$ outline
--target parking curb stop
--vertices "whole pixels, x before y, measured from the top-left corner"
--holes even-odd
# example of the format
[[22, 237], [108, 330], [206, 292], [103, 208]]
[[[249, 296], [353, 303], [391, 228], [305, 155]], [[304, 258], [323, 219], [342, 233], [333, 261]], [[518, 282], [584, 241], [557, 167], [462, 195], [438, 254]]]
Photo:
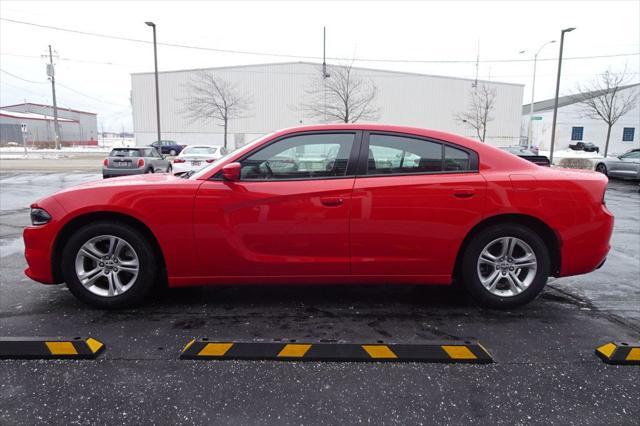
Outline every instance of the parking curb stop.
[[381, 341], [360, 343], [331, 341], [309, 342], [299, 342], [295, 340], [251, 341], [216, 340], [204, 338], [190, 340], [181, 352], [180, 359], [195, 360], [211, 359], [228, 360], [271, 360], [294, 361], [327, 361], [350, 362], [428, 362], [484, 364], [493, 362], [491, 355], [477, 341], [449, 341], [427, 342], [416, 344], [407, 344], [385, 343]]
[[600, 346], [595, 349], [595, 354], [607, 364], [622, 365], [640, 365], [640, 342], [633, 343], [619, 342], [609, 342]]
[[83, 338], [79, 337], [69, 338], [47, 337], [0, 337], [0, 359], [95, 359], [105, 349], [105, 345], [100, 341], [94, 338]]

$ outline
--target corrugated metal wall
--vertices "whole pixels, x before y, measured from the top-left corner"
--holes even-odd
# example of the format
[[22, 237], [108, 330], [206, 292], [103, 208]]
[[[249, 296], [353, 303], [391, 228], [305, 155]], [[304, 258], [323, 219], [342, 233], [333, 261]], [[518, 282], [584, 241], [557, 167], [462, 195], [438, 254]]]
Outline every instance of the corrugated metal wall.
[[[306, 115], [300, 106], [305, 103], [305, 90], [316, 75], [320, 73], [320, 65], [307, 63], [286, 63], [210, 69], [206, 70], [236, 85], [238, 90], [253, 100], [248, 117], [230, 122], [230, 146], [233, 146], [234, 136], [247, 142], [256, 136], [286, 127], [317, 122]], [[467, 109], [473, 88], [471, 80], [358, 68], [356, 72], [360, 76], [371, 79], [378, 88], [379, 117], [377, 122], [431, 128], [453, 132], [473, 137], [473, 131], [455, 122], [455, 115]], [[199, 70], [186, 70], [160, 73], [161, 126], [163, 139], [172, 139], [185, 144], [205, 143], [210, 144], [222, 144], [222, 126], [212, 120], [194, 122], [186, 117], [184, 102], [189, 95], [187, 84]], [[523, 85], [487, 82], [497, 92], [496, 105], [492, 115], [494, 119], [488, 126], [488, 142], [501, 145], [518, 143], [523, 90]], [[156, 140], [154, 73], [132, 74], [133, 120], [137, 143], [144, 146]]]

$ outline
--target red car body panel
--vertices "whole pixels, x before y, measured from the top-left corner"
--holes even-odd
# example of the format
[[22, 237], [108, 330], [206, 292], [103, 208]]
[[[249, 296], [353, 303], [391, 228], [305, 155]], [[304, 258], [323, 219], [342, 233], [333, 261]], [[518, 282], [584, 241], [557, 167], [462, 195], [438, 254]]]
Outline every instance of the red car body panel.
[[[117, 178], [82, 185], [61, 191], [34, 204], [48, 211], [53, 219], [46, 225], [27, 227], [24, 232], [25, 256], [29, 266], [25, 273], [34, 280], [44, 283], [60, 282], [59, 274], [54, 273], [56, 256], [61, 248], [56, 243], [64, 227], [89, 214], [119, 214], [133, 218], [153, 234], [163, 255], [169, 283], [173, 286], [234, 283], [385, 283], [450, 284], [462, 241], [476, 225], [502, 215], [516, 215], [533, 218], [550, 228], [559, 242], [558, 277], [591, 272], [603, 262], [609, 249], [613, 218], [602, 202], [608, 179], [600, 174], [541, 167], [496, 148], [453, 134], [409, 127], [366, 124], [308, 126], [282, 130], [240, 149], [195, 179], [183, 179], [167, 175], [149, 175]], [[479, 172], [380, 176], [350, 176], [332, 179], [279, 181], [226, 181], [212, 178], [226, 165], [276, 138], [295, 133], [327, 130], [380, 131], [401, 133], [443, 141], [476, 151], [479, 158]]]

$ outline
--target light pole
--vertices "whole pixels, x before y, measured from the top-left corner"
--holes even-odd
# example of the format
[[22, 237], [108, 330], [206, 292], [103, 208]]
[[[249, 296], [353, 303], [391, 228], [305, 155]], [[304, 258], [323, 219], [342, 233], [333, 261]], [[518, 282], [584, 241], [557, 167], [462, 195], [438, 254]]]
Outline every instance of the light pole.
[[566, 32], [570, 32], [576, 29], [572, 27], [565, 29], [561, 30], [561, 38], [559, 50], [559, 55], [556, 88], [554, 104], [554, 109], [552, 127], [552, 132], [551, 139], [549, 161], [550, 159], [550, 165], [553, 165], [553, 153], [555, 141], [556, 124], [557, 118], [558, 101], [560, 84], [561, 70], [564, 38]]
[[[556, 42], [554, 39], [543, 44], [537, 51], [534, 56], [533, 76], [532, 81], [532, 92], [530, 105], [529, 118], [528, 130], [527, 137], [527, 148], [531, 148], [532, 144], [532, 123], [534, 110], [534, 106], [535, 86], [536, 76], [537, 58], [542, 49], [548, 45]], [[523, 53], [526, 51], [522, 51], [519, 53]]]
[[161, 140], [160, 112], [159, 91], [158, 67], [157, 54], [156, 29], [156, 25], [152, 22], [148, 21], [144, 24], [153, 28], [153, 41], [154, 53], [155, 75], [156, 113], [157, 117], [157, 141]]

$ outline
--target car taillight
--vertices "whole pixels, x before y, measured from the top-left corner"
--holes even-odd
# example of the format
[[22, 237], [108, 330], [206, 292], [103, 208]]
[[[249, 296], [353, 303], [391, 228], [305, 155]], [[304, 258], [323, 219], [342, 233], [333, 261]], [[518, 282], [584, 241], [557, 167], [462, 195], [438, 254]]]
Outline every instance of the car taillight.
[[185, 160], [181, 158], [175, 158], [173, 161], [173, 163], [185, 163]]
[[145, 163], [144, 159], [140, 158], [137, 163], [137, 167], [143, 167]]
[[211, 163], [215, 161], [215, 159], [207, 159], [206, 161], [207, 163]]
[[106, 166], [108, 166], [108, 162], [109, 162], [108, 158], [105, 158], [103, 161], [103, 165]]

